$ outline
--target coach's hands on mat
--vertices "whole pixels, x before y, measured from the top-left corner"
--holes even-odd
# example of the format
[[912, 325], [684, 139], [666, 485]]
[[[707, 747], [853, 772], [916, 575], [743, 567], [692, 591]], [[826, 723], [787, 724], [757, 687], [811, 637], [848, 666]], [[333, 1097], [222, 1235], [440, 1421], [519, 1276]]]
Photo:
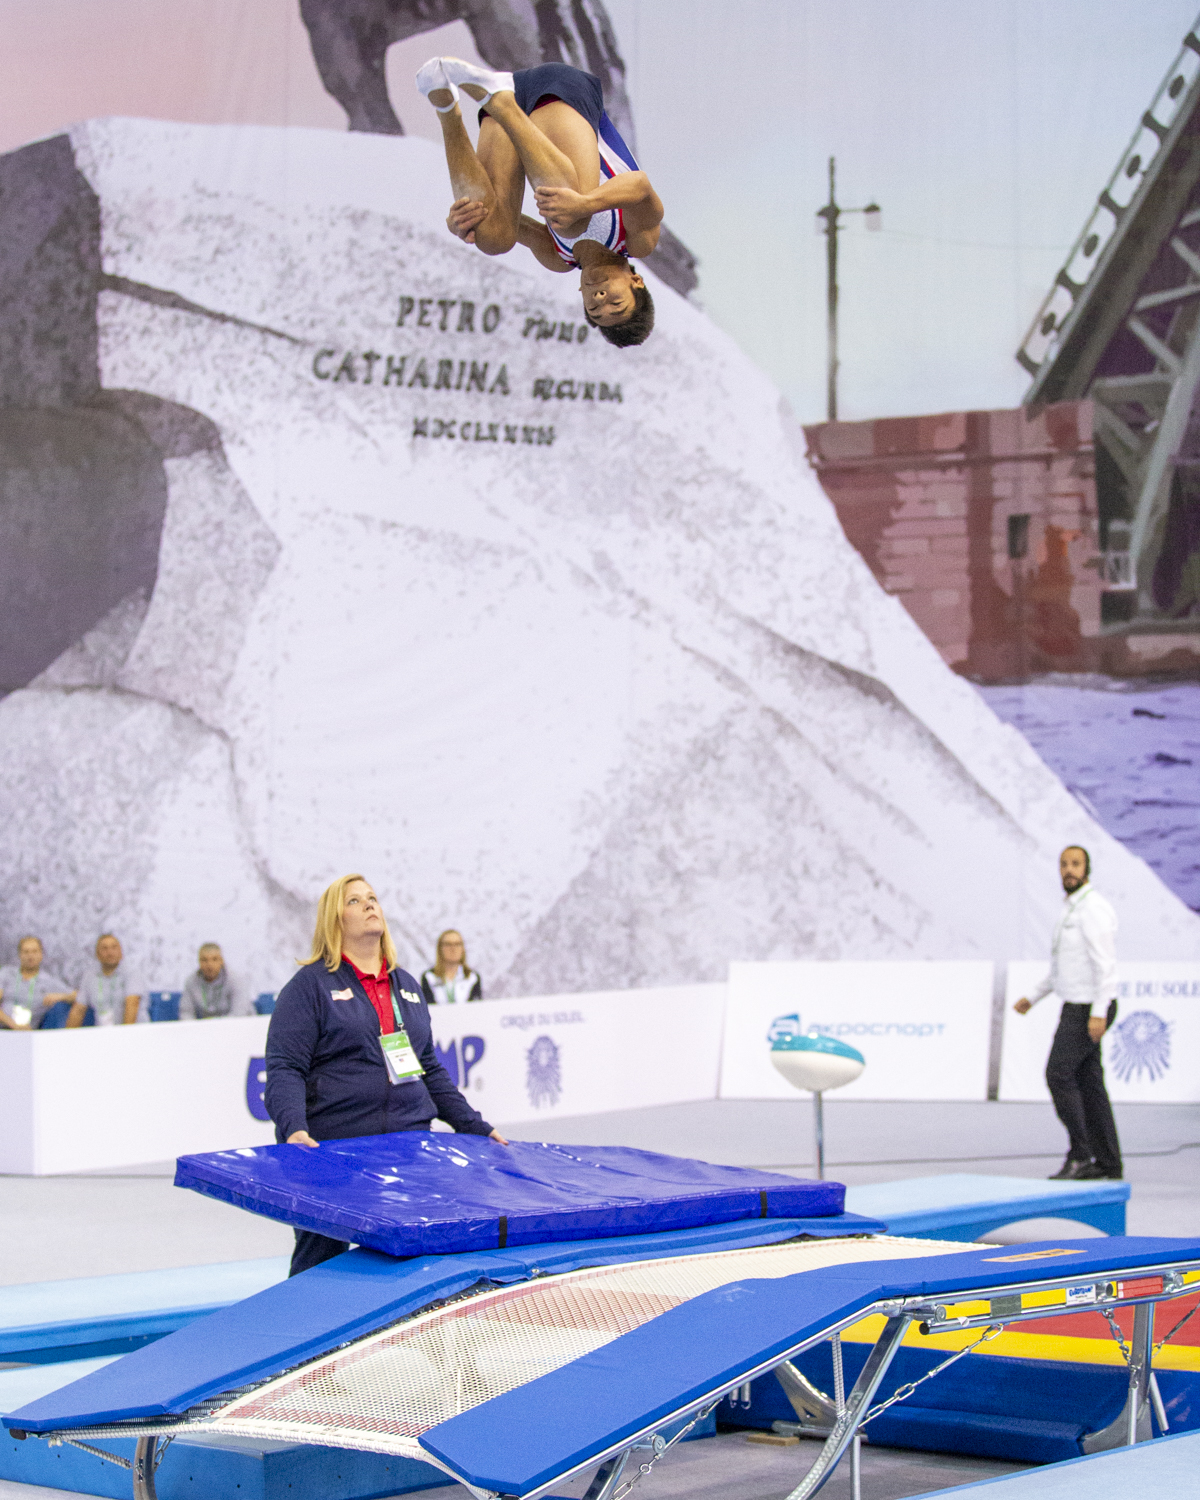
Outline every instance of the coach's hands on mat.
[[[319, 1146], [319, 1142], [314, 1139], [308, 1132], [303, 1130], [295, 1132], [287, 1138], [287, 1144], [294, 1144], [306, 1147], [315, 1148]], [[491, 1130], [489, 1138], [506, 1147], [511, 1143], [496, 1130]]]
[[473, 244], [475, 240], [475, 229], [487, 217], [489, 210], [483, 202], [466, 198], [456, 200], [452, 205], [446, 221], [448, 227], [452, 233], [469, 244]]

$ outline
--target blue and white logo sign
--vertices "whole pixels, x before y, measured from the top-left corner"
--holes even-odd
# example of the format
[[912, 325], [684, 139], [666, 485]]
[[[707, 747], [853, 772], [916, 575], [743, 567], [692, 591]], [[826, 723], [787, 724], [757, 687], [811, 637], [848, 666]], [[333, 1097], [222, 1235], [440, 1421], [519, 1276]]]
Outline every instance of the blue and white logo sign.
[[562, 1092], [560, 1049], [553, 1039], [546, 1034], [536, 1038], [526, 1052], [526, 1088], [530, 1103], [536, 1107], [552, 1106], [557, 1104]]
[[253, 1118], [262, 1121], [268, 1121], [270, 1117], [266, 1109], [264, 1095], [267, 1076], [264, 1057], [252, 1057], [248, 1063], [245, 1086], [245, 1096], [247, 1107]]
[[774, 1047], [777, 1042], [790, 1038], [804, 1035], [799, 1012], [776, 1017], [772, 1022], [767, 1034], [768, 1045]]
[[1121, 1081], [1128, 1082], [1135, 1077], [1140, 1081], [1144, 1070], [1150, 1081], [1155, 1083], [1166, 1074], [1170, 1067], [1172, 1025], [1153, 1011], [1140, 1009], [1115, 1025], [1110, 1062]]

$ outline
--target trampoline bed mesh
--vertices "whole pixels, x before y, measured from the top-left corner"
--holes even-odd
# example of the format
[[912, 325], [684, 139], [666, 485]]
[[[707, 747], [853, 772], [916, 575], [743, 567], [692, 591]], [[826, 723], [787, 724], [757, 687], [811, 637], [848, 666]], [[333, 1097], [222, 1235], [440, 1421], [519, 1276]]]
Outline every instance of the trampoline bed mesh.
[[778, 1278], [829, 1266], [966, 1252], [979, 1246], [879, 1236], [869, 1240], [809, 1241], [592, 1268], [483, 1293], [411, 1318], [238, 1397], [202, 1424], [206, 1430], [234, 1436], [283, 1439], [427, 1457], [415, 1442], [421, 1434], [448, 1419], [558, 1369], [701, 1294], [746, 1278]]

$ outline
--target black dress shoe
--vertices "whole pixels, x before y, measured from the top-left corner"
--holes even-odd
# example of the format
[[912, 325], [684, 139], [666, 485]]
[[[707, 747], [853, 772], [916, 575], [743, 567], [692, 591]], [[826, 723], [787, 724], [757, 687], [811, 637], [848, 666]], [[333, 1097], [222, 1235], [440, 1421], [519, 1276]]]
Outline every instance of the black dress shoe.
[[1068, 1156], [1059, 1170], [1050, 1176], [1047, 1180], [1057, 1180], [1074, 1179], [1078, 1177], [1082, 1169], [1091, 1165], [1091, 1162], [1082, 1162], [1075, 1160]]
[[1118, 1168], [1115, 1172], [1094, 1161], [1078, 1168], [1073, 1174], [1074, 1180], [1122, 1180], [1122, 1171]]

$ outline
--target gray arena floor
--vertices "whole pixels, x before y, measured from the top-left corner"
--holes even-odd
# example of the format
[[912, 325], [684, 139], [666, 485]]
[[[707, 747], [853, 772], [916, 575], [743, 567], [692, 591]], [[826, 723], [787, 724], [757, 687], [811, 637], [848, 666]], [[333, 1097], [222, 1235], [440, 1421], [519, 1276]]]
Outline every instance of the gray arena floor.
[[[41, 1178], [0, 1177], [0, 1220], [4, 1222], [7, 1254], [0, 1260], [0, 1285], [277, 1255], [287, 1253], [292, 1237], [286, 1228], [173, 1187], [169, 1163], [124, 1171]], [[834, 1102], [826, 1104], [827, 1175], [852, 1184], [964, 1171], [1045, 1178], [1063, 1155], [1063, 1134], [1048, 1105]], [[717, 1161], [805, 1173], [811, 1153], [811, 1105], [800, 1100], [703, 1102], [502, 1128], [511, 1136], [569, 1143], [623, 1144]], [[1124, 1105], [1116, 1108], [1131, 1189], [1128, 1230], [1135, 1234], [1200, 1235], [1200, 1196], [1195, 1187], [1200, 1154], [1200, 1105]], [[678, 1447], [636, 1489], [642, 1499], [782, 1500], [818, 1452], [814, 1444], [767, 1447], [733, 1432]], [[926, 1494], [1015, 1471], [1021, 1466], [979, 1459], [874, 1448], [864, 1446], [864, 1500], [890, 1500]], [[66, 1500], [65, 1493], [0, 1481], [0, 1500]], [[1033, 1220], [994, 1237], [1028, 1240], [1056, 1230]], [[849, 1475], [844, 1464], [822, 1492], [833, 1500], [849, 1500]], [[448, 1488], [422, 1492], [421, 1500], [460, 1500], [464, 1490]], [[582, 1483], [563, 1493], [582, 1495]]]

